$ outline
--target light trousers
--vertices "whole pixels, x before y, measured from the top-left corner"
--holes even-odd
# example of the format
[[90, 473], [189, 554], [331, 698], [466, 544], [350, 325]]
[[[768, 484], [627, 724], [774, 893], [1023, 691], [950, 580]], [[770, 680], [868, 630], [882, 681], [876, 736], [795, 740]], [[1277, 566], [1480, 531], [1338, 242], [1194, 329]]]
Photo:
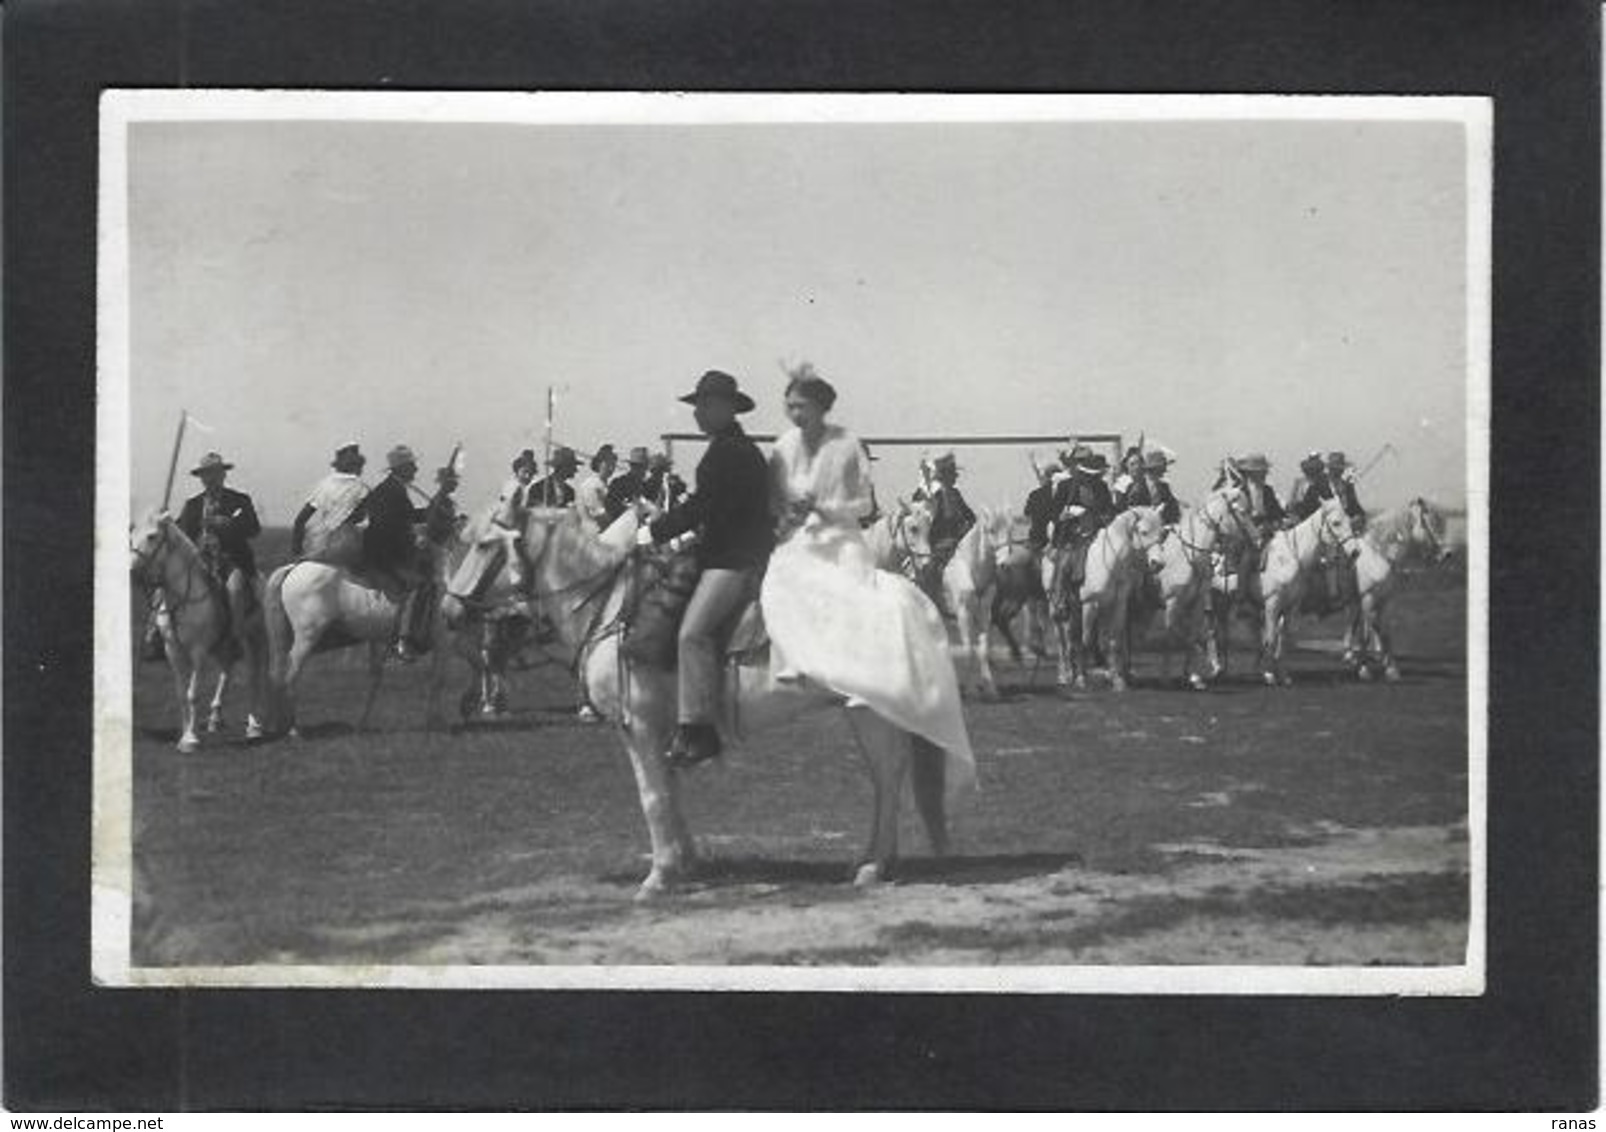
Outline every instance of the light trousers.
[[755, 570], [708, 569], [703, 571], [685, 611], [678, 638], [679, 704], [679, 723], [713, 723], [717, 721], [722, 668], [721, 647], [724, 635], [732, 619], [751, 596]]

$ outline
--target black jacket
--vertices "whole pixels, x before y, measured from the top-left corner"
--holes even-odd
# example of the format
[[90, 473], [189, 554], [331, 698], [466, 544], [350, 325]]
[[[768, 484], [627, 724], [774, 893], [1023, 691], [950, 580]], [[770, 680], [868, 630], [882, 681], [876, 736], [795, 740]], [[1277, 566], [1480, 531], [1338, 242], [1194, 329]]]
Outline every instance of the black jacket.
[[659, 543], [691, 530], [699, 531], [697, 558], [703, 569], [747, 569], [763, 565], [773, 547], [773, 523], [770, 509], [768, 467], [763, 455], [737, 424], [728, 431], [711, 437], [707, 450], [696, 468], [694, 492], [651, 524], [652, 537]]
[[355, 518], [367, 517], [368, 525], [364, 533], [364, 558], [368, 565], [382, 570], [408, 567], [414, 560], [416, 548], [412, 525], [425, 519], [425, 509], [412, 504], [407, 484], [392, 475], [385, 478], [371, 491], [354, 514]]
[[1042, 484], [1029, 493], [1024, 504], [1024, 513], [1029, 523], [1028, 544], [1035, 548], [1042, 549], [1048, 542], [1048, 529], [1055, 516], [1053, 501], [1054, 492], [1050, 484]]
[[636, 501], [642, 498], [645, 480], [641, 473], [631, 470], [616, 476], [608, 485], [606, 495], [606, 507], [609, 523], [617, 519]]
[[1113, 500], [1118, 511], [1140, 506], [1145, 506], [1160, 509], [1162, 523], [1175, 524], [1180, 520], [1180, 506], [1169, 484], [1163, 480], [1141, 476], [1130, 481], [1125, 491], [1113, 493]]
[[[251, 498], [245, 493], [224, 487], [217, 495], [212, 532], [216, 536], [218, 553], [225, 566], [219, 573], [227, 573], [226, 566], [231, 565], [247, 576], [254, 576], [256, 572], [254, 554], [248, 540], [258, 535], [261, 529]], [[201, 549], [206, 551], [203, 518], [206, 496], [204, 492], [187, 500], [177, 520], [178, 527]]]
[[[1116, 513], [1109, 487], [1103, 479], [1092, 476], [1078, 476], [1074, 474], [1057, 485], [1053, 499], [1053, 511], [1055, 522], [1054, 542], [1056, 546], [1084, 543], [1105, 526]], [[1085, 510], [1077, 516], [1067, 516], [1064, 511], [1071, 506], [1080, 506]]]
[[575, 490], [572, 485], [564, 481], [549, 476], [532, 483], [526, 491], [525, 501], [528, 506], [539, 507], [559, 508], [572, 506], [575, 498]]

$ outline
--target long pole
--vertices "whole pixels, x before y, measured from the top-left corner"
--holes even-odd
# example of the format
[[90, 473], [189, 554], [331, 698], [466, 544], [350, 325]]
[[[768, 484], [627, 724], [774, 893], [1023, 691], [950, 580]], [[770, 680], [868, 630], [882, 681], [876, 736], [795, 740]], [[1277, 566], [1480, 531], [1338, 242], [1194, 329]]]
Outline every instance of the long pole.
[[161, 509], [164, 512], [168, 510], [186, 425], [188, 418], [187, 410], [182, 410], [177, 428], [164, 490]]
[[546, 392], [547, 404], [546, 409], [544, 467], [550, 468], [552, 454], [555, 405], [555, 397], [554, 388], [549, 384]]
[[1364, 478], [1381, 460], [1385, 455], [1396, 451], [1391, 442], [1385, 442], [1367, 465], [1357, 473], [1357, 479]]

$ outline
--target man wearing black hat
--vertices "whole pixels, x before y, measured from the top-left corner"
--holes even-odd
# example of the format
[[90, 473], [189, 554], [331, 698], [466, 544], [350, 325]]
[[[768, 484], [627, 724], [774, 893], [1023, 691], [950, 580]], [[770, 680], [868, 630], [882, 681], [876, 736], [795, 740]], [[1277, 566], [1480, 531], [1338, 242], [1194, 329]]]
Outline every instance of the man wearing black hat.
[[957, 485], [959, 468], [953, 453], [943, 453], [932, 464], [934, 481], [925, 497], [932, 513], [928, 536], [932, 555], [921, 572], [921, 585], [940, 609], [941, 578], [960, 541], [976, 522], [976, 517]]
[[1116, 513], [1110, 490], [1103, 477], [1108, 465], [1108, 460], [1085, 443], [1077, 443], [1061, 459], [1070, 474], [1056, 486], [1051, 509], [1054, 517], [1053, 545], [1059, 550], [1058, 568], [1050, 596], [1055, 619], [1064, 620], [1070, 616], [1070, 602], [1084, 580], [1087, 549], [1098, 532], [1106, 526]]
[[636, 446], [629, 450], [626, 470], [614, 477], [608, 485], [606, 501], [608, 523], [614, 521], [635, 503], [645, 497], [648, 470], [650, 461], [648, 451], [644, 446]]
[[177, 520], [177, 526], [195, 543], [215, 577], [224, 585], [231, 613], [237, 625], [243, 623], [256, 575], [254, 556], [249, 540], [260, 534], [261, 528], [250, 496], [225, 486], [226, 475], [234, 466], [216, 452], [208, 452], [191, 472], [203, 485], [203, 491], [187, 500]]
[[682, 503], [659, 517], [637, 535], [639, 544], [661, 543], [693, 530], [699, 534], [696, 553], [701, 574], [687, 606], [679, 633], [679, 726], [666, 757], [674, 765], [690, 765], [719, 755], [721, 743], [716, 724], [720, 680], [719, 634], [754, 592], [757, 577], [773, 546], [767, 461], [735, 419], [755, 406], [731, 375], [712, 369], [700, 378], [694, 391], [679, 399], [695, 407], [695, 420], [710, 442], [695, 472], [695, 490]]
[[528, 494], [529, 505], [550, 508], [563, 508], [571, 506], [575, 500], [575, 491], [570, 482], [578, 469], [579, 463], [576, 453], [569, 447], [559, 446], [554, 448], [549, 459], [549, 475], [531, 485]]
[[418, 602], [413, 601], [413, 592], [425, 578], [418, 564], [419, 544], [414, 527], [427, 519], [426, 508], [413, 505], [411, 484], [418, 470], [417, 458], [407, 445], [396, 445], [387, 454], [388, 475], [368, 495], [358, 510], [358, 518], [367, 518], [363, 541], [364, 563], [380, 584], [393, 594], [405, 595], [406, 600], [401, 621], [403, 628], [396, 645], [396, 655], [403, 660], [413, 660], [419, 650]]

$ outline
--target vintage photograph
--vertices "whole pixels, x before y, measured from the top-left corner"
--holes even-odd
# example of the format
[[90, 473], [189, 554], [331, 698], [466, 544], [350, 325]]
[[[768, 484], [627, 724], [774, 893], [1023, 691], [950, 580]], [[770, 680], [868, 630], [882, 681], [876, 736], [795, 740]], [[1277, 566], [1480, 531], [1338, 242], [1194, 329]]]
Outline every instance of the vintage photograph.
[[1169, 993], [1478, 994], [1484, 987], [1491, 115], [1486, 99], [1418, 97], [120, 91], [101, 97], [93, 960], [102, 985], [553, 987]]

